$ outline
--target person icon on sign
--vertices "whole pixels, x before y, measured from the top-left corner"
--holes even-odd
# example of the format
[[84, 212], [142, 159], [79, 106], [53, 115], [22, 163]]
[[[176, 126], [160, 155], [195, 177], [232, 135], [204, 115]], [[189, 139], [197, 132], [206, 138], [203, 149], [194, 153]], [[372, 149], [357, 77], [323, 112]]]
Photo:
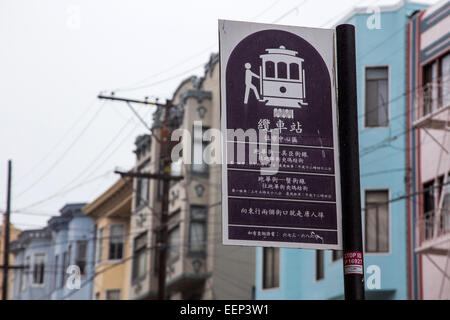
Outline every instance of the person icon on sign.
[[244, 104], [247, 104], [250, 92], [250, 90], [252, 90], [259, 101], [261, 101], [259, 93], [257, 88], [252, 82], [253, 78], [261, 79], [260, 78], [260, 76], [251, 71], [251, 64], [249, 63], [245, 63], [245, 89]]

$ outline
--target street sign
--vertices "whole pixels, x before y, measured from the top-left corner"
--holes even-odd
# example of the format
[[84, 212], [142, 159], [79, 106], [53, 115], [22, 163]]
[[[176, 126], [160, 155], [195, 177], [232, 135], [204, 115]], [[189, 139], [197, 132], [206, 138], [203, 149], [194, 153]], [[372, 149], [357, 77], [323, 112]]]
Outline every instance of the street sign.
[[337, 117], [334, 30], [219, 20], [220, 55], [221, 123], [223, 137], [222, 152], [224, 163], [222, 167], [222, 193], [223, 243], [229, 245], [240, 245], [342, 250], [341, 202]]

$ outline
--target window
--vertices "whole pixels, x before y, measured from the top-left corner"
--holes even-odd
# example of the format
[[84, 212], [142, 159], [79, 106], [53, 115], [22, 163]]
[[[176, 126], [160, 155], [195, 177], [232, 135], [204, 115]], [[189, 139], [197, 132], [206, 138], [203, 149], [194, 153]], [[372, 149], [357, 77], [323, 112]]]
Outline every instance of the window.
[[80, 271], [80, 275], [84, 275], [86, 270], [87, 248], [87, 241], [78, 241], [77, 244], [76, 259], [75, 264], [79, 267]]
[[66, 271], [69, 265], [69, 256], [68, 252], [64, 252], [63, 255], [63, 261], [61, 271], [61, 280], [60, 287], [63, 288], [66, 281], [66, 277], [67, 277]]
[[66, 267], [67, 268], [71, 263], [71, 256], [72, 258], [71, 254], [72, 250], [72, 246], [73, 245], [69, 244], [68, 249], [68, 263]]
[[95, 300], [100, 300], [100, 292], [96, 292], [95, 295]]
[[378, 191], [366, 191], [365, 198], [365, 246], [366, 252], [388, 252], [389, 248], [389, 220], [388, 191], [386, 190], [382, 190]]
[[179, 255], [180, 241], [180, 230], [179, 226], [175, 227], [169, 231], [168, 242], [169, 249], [168, 252], [168, 261], [172, 261], [177, 259]]
[[110, 227], [109, 244], [109, 251], [108, 258], [109, 260], [113, 260], [122, 259], [123, 255], [123, 251], [125, 234], [125, 226], [123, 225], [111, 225]]
[[106, 290], [106, 300], [120, 300], [121, 292], [121, 290], [119, 289], [109, 289], [111, 290]]
[[316, 281], [320, 280], [324, 278], [324, 251], [322, 250], [316, 250], [315, 258], [316, 262]]
[[146, 270], [146, 263], [147, 231], [134, 239], [133, 262], [132, 279], [134, 280], [145, 276]]
[[[139, 207], [148, 203], [149, 197], [149, 179], [145, 178], [139, 178], [137, 179], [136, 192], [136, 200], [135, 198], [136, 207]], [[138, 172], [140, 173], [144, 172], [144, 168], [148, 165], [148, 162], [145, 163], [139, 167]]]
[[202, 253], [206, 251], [206, 219], [207, 211], [206, 207], [202, 206], [191, 206], [190, 211], [191, 217], [190, 215], [189, 240], [189, 252]]
[[[154, 269], [154, 275], [158, 276], [159, 272], [159, 259], [160, 261], [159, 254], [159, 250], [153, 250], [153, 262], [154, 266], [153, 271]], [[158, 247], [158, 245], [160, 242], [160, 238], [161, 236], [159, 232], [158, 231], [155, 235], [155, 247]]]
[[435, 198], [435, 193], [434, 180], [423, 185], [423, 190], [424, 192], [423, 196], [424, 204], [424, 233], [425, 239], [429, 239], [433, 237], [434, 225], [434, 220]]
[[98, 232], [97, 242], [98, 244], [97, 256], [96, 259], [97, 263], [99, 263], [102, 261], [103, 247], [104, 232], [104, 228], [100, 228]]
[[45, 265], [45, 254], [35, 254], [34, 257], [33, 279], [33, 284], [39, 284], [39, 285], [44, 283]]
[[278, 248], [265, 247], [263, 250], [263, 289], [273, 288], [279, 286], [279, 276], [280, 270], [279, 272], [280, 254], [280, 249]]
[[341, 250], [332, 250], [332, 260], [333, 262], [338, 260], [341, 259], [342, 259], [343, 255], [343, 251]]
[[438, 87], [438, 66], [436, 61], [434, 61], [424, 66], [423, 71], [423, 92], [422, 96], [423, 102], [423, 116], [437, 109], [438, 105], [438, 94], [439, 96]]
[[441, 218], [440, 222], [441, 232], [446, 233], [450, 231], [450, 194], [448, 191], [444, 196], [442, 207]]
[[[177, 160], [172, 162], [170, 166], [170, 172], [171, 176], [179, 177], [182, 175], [183, 163], [183, 158], [181, 157]], [[171, 179], [169, 182], [169, 188], [170, 188], [179, 182], [179, 180], [177, 180]], [[161, 190], [161, 191], [158, 191], [158, 199], [160, 199], [161, 193], [162, 195], [162, 189]], [[157, 186], [162, 188], [162, 187], [162, 183], [160, 187], [160, 185]]]
[[183, 159], [181, 157], [177, 160], [172, 162], [171, 164], [171, 168], [170, 170], [171, 176], [181, 176], [182, 174], [182, 167], [183, 163], [182, 161]]
[[22, 291], [26, 290], [28, 283], [28, 275], [30, 272], [30, 256], [27, 256], [25, 260], [25, 269], [21, 270], [21, 271], [20, 290]]
[[365, 127], [385, 127], [389, 125], [388, 115], [389, 111], [388, 100], [388, 90], [389, 86], [388, 79], [388, 67], [367, 67], [365, 74], [366, 79], [365, 94]]
[[65, 284], [69, 276], [69, 274], [67, 274], [67, 270], [68, 268], [72, 263], [72, 244], [69, 244], [67, 254], [67, 263], [64, 267], [64, 271], [63, 269], [64, 275], [64, 282]]
[[58, 270], [59, 256], [57, 255], [55, 256], [54, 267], [54, 274], [53, 285], [53, 289], [54, 291], [57, 287], [57, 284]]
[[195, 173], [208, 173], [208, 165], [204, 160], [208, 159], [203, 159], [203, 155], [204, 151], [208, 144], [208, 141], [203, 141], [203, 136], [204, 132], [208, 130], [208, 128], [198, 125], [194, 124], [193, 129], [193, 136], [192, 159], [192, 171]]
[[440, 84], [441, 82], [440, 91], [440, 105], [443, 107], [450, 105], [450, 53], [448, 53], [440, 59]]

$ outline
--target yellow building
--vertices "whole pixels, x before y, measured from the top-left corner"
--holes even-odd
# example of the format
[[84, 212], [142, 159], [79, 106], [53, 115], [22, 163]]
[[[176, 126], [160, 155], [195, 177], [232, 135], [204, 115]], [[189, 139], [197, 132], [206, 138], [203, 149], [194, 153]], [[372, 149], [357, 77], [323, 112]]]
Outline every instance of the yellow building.
[[[0, 229], [0, 265], [4, 265], [4, 258], [3, 254], [4, 246], [4, 242], [5, 222], [3, 218], [3, 222]], [[17, 229], [14, 225], [10, 224], [10, 243], [13, 241], [17, 240], [18, 237], [21, 231], [21, 230]], [[11, 296], [12, 288], [12, 284], [13, 274], [15, 271], [14, 269], [10, 269], [9, 272], [8, 296], [8, 300]], [[3, 271], [0, 267], [0, 295], [1, 295], [3, 284]], [[9, 265], [13, 266], [14, 262], [14, 254], [10, 252], [9, 259]]]
[[128, 291], [131, 268], [131, 256], [132, 254], [128, 239], [130, 226], [132, 195], [132, 181], [128, 178], [121, 178], [95, 200], [87, 205], [83, 209], [84, 213], [95, 221], [96, 227], [96, 246], [95, 269], [96, 275], [94, 279], [93, 294], [94, 299], [101, 300], [115, 300], [128, 298]]

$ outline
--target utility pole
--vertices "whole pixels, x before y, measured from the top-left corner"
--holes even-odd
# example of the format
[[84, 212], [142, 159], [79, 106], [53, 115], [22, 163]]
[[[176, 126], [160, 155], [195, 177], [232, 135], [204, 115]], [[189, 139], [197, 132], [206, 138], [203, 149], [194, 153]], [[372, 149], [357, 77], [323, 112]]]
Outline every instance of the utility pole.
[[336, 31], [338, 86], [339, 143], [342, 197], [342, 222], [344, 273], [344, 291], [346, 300], [365, 300], [362, 234], [359, 157], [357, 101], [356, 68], [355, 37], [355, 26], [348, 24], [337, 25]]
[[10, 229], [10, 216], [11, 206], [10, 208], [11, 202], [11, 183], [12, 165], [12, 161], [8, 160], [7, 196], [6, 205], [6, 209], [4, 223], [4, 228], [5, 232], [4, 237], [4, 245], [3, 252], [4, 250], [3, 268], [2, 266], [3, 272], [2, 300], [7, 300], [8, 292], [9, 267], [9, 251]]
[[137, 103], [155, 105], [164, 109], [164, 119], [160, 128], [159, 137], [160, 148], [162, 165], [162, 172], [156, 174], [146, 173], [137, 173], [114, 171], [122, 176], [130, 176], [134, 178], [138, 178], [157, 179], [163, 183], [160, 223], [158, 227], [158, 242], [156, 247], [159, 251], [158, 270], [158, 299], [162, 300], [166, 299], [166, 287], [165, 289], [168, 242], [168, 218], [170, 181], [181, 180], [183, 176], [171, 176], [171, 148], [170, 137], [173, 129], [170, 123], [170, 110], [173, 106], [171, 101], [169, 100], [164, 104], [152, 102], [109, 96], [99, 95], [98, 98], [126, 102], [132, 108], [130, 103]]
[[[167, 253], [168, 249], [168, 228], [167, 224], [168, 220], [169, 194], [170, 181], [167, 179], [163, 179], [162, 202], [161, 207], [162, 209], [159, 230], [159, 240], [160, 242], [157, 246], [159, 250], [158, 273], [158, 300], [165, 300], [166, 296], [165, 284], [166, 278]], [[168, 100], [166, 109], [164, 111], [164, 119], [160, 131], [160, 146], [163, 174], [170, 175], [171, 163], [170, 150], [170, 142], [169, 144], [170, 134], [169, 125], [170, 109], [172, 105], [170, 100]]]

